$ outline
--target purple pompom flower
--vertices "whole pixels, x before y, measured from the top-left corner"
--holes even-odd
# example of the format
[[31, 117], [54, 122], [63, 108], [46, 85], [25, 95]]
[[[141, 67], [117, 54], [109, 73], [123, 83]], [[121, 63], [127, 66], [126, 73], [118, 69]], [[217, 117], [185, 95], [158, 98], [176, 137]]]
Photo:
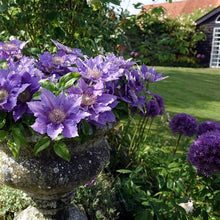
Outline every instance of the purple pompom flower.
[[145, 116], [149, 117], [154, 118], [160, 114], [160, 108], [157, 101], [155, 99], [151, 99], [147, 104], [146, 106], [147, 110], [147, 115]]
[[157, 94], [156, 94], [149, 92], [147, 93], [151, 95], [152, 95], [155, 100], [157, 103], [159, 107], [160, 111], [159, 110], [159, 115], [162, 115], [165, 111], [165, 106], [163, 97]]
[[192, 136], [197, 133], [197, 122], [195, 118], [189, 115], [184, 113], [179, 113], [181, 114], [177, 114], [174, 116], [169, 124], [169, 126], [172, 132], [175, 134], [183, 135], [191, 137]]
[[199, 136], [190, 147], [188, 154], [188, 159], [192, 165], [196, 167], [198, 173], [201, 173], [207, 176], [209, 176], [216, 172], [220, 172], [220, 132], [207, 132]]
[[214, 130], [220, 131], [220, 123], [218, 123], [214, 121], [205, 121], [201, 123], [200, 122], [198, 129], [198, 135], [200, 135], [209, 131], [216, 131]]
[[85, 112], [79, 110], [81, 102], [81, 98], [77, 98], [69, 96], [67, 97], [64, 93], [60, 93], [57, 97], [52, 93], [48, 90], [42, 89], [41, 101], [33, 101], [28, 103], [28, 106], [37, 118], [35, 122], [32, 126], [33, 129], [41, 134], [45, 134], [45, 133], [53, 139], [55, 139], [60, 133], [65, 137], [70, 138], [78, 136], [77, 124], [83, 119], [90, 115]]

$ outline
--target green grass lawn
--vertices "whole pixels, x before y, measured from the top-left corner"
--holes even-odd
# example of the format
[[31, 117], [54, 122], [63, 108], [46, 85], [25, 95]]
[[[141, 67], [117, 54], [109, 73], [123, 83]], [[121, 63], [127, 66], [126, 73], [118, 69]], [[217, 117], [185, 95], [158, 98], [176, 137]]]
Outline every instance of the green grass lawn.
[[172, 115], [183, 112], [191, 115], [197, 118], [198, 121], [211, 120], [220, 121], [220, 69], [213, 69], [207, 68], [205, 69], [187, 68], [156, 67], [157, 72], [164, 72], [163, 76], [169, 76], [169, 78], [151, 85], [150, 91], [160, 94], [164, 98], [166, 107], [166, 112], [168, 112]]

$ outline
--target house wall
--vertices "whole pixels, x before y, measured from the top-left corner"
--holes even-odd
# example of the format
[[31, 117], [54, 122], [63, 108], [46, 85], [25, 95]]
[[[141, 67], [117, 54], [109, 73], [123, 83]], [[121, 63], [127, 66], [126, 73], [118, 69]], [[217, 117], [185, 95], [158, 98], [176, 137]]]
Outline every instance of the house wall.
[[197, 26], [197, 29], [204, 31], [202, 32], [206, 34], [206, 38], [205, 41], [199, 41], [197, 49], [199, 54], [203, 54], [205, 55], [205, 59], [202, 60], [202, 62], [205, 66], [209, 67], [211, 54], [212, 45], [213, 31], [215, 27], [220, 27], [220, 23], [215, 23], [216, 18], [220, 15], [220, 12], [219, 12], [208, 19], [204, 21], [204, 22]]

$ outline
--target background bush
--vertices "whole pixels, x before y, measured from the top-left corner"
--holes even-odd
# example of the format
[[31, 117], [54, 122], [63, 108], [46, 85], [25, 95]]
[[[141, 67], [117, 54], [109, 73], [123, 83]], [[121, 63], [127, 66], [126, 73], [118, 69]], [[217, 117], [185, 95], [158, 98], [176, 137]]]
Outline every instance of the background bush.
[[205, 10], [196, 10], [195, 13], [182, 15], [181, 17], [175, 18], [167, 17], [161, 6], [150, 11], [141, 14], [136, 16], [127, 17], [125, 20], [121, 21], [122, 28], [125, 33], [127, 41], [126, 43], [127, 47], [127, 53], [134, 51], [138, 53], [137, 59], [141, 59], [145, 63], [150, 65], [163, 66], [196, 66], [200, 65], [200, 61], [197, 57], [197, 43], [205, 38], [204, 34], [196, 29], [196, 25], [195, 21], [200, 17], [205, 14], [213, 8], [209, 8]]
[[23, 41], [30, 39], [29, 47], [32, 47], [31, 52], [36, 54], [43, 50], [48, 49], [52, 46], [50, 39], [54, 39], [71, 47], [76, 47], [82, 49], [85, 54], [93, 56], [100, 53], [103, 49], [107, 51], [115, 51], [118, 40], [115, 36], [115, 30], [117, 30], [118, 20], [113, 10], [109, 7], [107, 7], [107, 3], [112, 2], [116, 4], [120, 4], [120, 0], [95, 0], [87, 1], [91, 3], [89, 5], [86, 0], [50, 0], [46, 1], [42, 0], [3, 0], [0, 4], [0, 40], [3, 41], [8, 40], [9, 36], [13, 35]]
[[0, 41], [8, 40], [11, 35], [23, 41], [30, 39], [28, 53], [36, 55], [46, 49], [51, 51], [52, 44], [50, 39], [54, 39], [69, 46], [82, 49], [85, 54], [92, 56], [106, 52], [113, 52], [122, 55], [129, 56], [133, 52], [132, 56], [146, 64], [152, 65], [169, 66], [199, 66], [202, 60], [197, 58], [197, 52], [196, 47], [198, 42], [206, 37], [203, 33], [196, 30], [195, 20], [208, 12], [211, 8], [204, 10], [198, 10], [189, 15], [184, 15], [175, 19], [167, 17], [161, 7], [152, 10], [135, 16], [131, 16], [119, 9], [115, 12], [114, 6], [110, 6], [109, 3], [120, 5], [120, 0], [54, 0], [45, 1], [33, 0], [3, 0], [0, 4]]

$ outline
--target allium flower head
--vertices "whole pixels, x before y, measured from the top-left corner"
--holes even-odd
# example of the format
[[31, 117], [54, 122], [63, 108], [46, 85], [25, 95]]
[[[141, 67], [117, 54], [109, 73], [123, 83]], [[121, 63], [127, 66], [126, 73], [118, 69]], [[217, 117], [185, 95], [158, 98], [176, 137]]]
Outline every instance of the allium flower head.
[[159, 107], [160, 111], [159, 110], [159, 115], [162, 115], [165, 111], [165, 106], [163, 97], [157, 94], [156, 94], [149, 92], [148, 93], [148, 94], [153, 96], [153, 97], [157, 103]]
[[182, 134], [190, 137], [197, 133], [197, 122], [195, 118], [189, 115], [184, 113], [179, 113], [181, 114], [177, 114], [174, 116], [169, 124], [171, 131], [175, 134]]
[[156, 100], [152, 99], [147, 103], [146, 109], [147, 107], [147, 116], [153, 118], [154, 118], [160, 114], [160, 108]]
[[212, 132], [207, 132], [199, 136], [190, 147], [188, 154], [188, 159], [192, 165], [196, 167], [198, 173], [201, 173], [207, 176], [209, 176], [216, 172], [220, 172], [220, 132], [214, 131]]
[[200, 135], [206, 132], [211, 131], [216, 131], [214, 130], [220, 131], [220, 123], [213, 121], [205, 121], [201, 123], [200, 122], [198, 129], [198, 135]]
[[35, 122], [32, 126], [33, 129], [41, 134], [45, 134], [45, 133], [53, 139], [55, 139], [60, 133], [65, 137], [69, 138], [73, 137], [78, 136], [77, 124], [83, 119], [90, 115], [89, 114], [80, 110], [79, 110], [81, 102], [81, 98], [67, 97], [64, 93], [60, 93], [57, 97], [52, 93], [48, 90], [42, 89], [41, 101], [32, 101], [28, 103], [28, 106], [37, 118]]

